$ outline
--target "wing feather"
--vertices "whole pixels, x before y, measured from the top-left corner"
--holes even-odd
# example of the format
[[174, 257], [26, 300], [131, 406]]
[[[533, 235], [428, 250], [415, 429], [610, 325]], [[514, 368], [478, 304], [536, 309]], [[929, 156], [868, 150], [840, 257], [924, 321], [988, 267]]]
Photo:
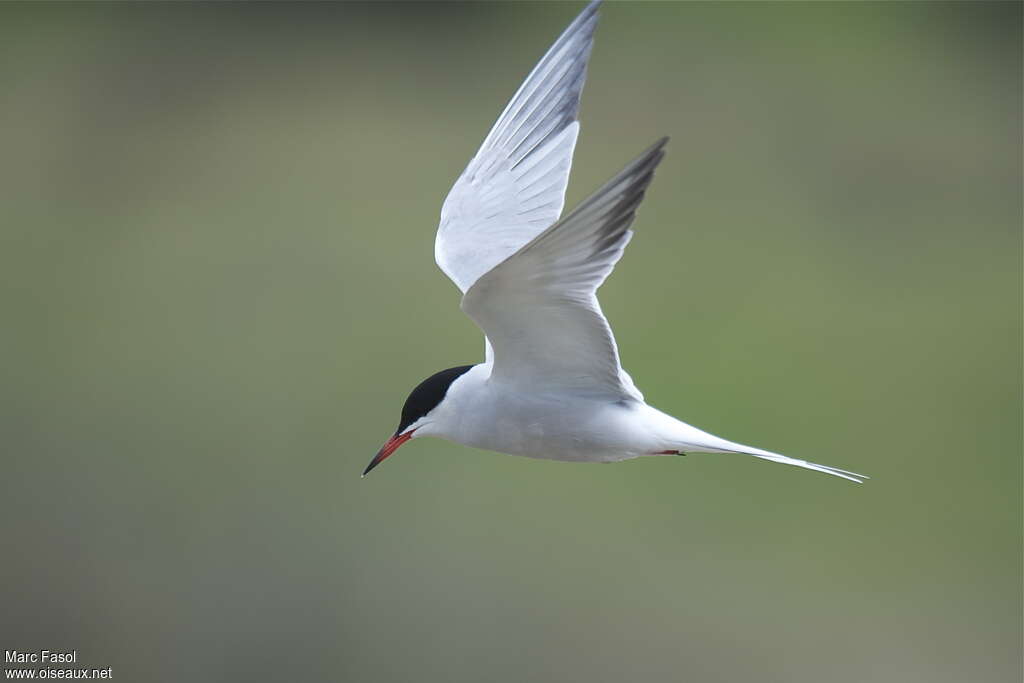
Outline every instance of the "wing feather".
[[577, 116], [600, 5], [599, 0], [590, 3], [569, 25], [523, 82], [446, 198], [435, 243], [435, 259], [442, 270], [464, 292], [485, 273], [555, 222], [561, 213], [579, 126]]
[[466, 291], [461, 308], [477, 323], [493, 346], [493, 379], [537, 391], [550, 387], [577, 395], [616, 400], [630, 398], [643, 400], [629, 376], [622, 370], [614, 337], [595, 294], [617, 263], [632, 235], [630, 228], [639, 205], [663, 156], [667, 138], [662, 138], [578, 207], [481, 277]]

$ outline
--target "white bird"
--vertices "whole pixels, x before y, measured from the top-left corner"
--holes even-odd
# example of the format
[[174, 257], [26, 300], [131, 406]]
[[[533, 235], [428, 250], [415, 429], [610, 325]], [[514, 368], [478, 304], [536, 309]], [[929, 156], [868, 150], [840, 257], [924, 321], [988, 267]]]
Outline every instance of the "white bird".
[[599, 0], [588, 5], [555, 42], [521, 85], [448, 195], [443, 207], [435, 244], [436, 263], [463, 292], [461, 307], [485, 333], [485, 362], [436, 372], [413, 390], [404, 405], [398, 429], [366, 467], [364, 476], [410, 439], [431, 436], [487, 450], [553, 460], [610, 462], [650, 455], [680, 455], [693, 452], [740, 453], [860, 481], [863, 475], [788, 457], [713, 436], [649, 406], [621, 364], [613, 335], [595, 293], [611, 272], [630, 239], [635, 212], [663, 156], [667, 137], [660, 140], [560, 220], [578, 129], [577, 112], [597, 20]]

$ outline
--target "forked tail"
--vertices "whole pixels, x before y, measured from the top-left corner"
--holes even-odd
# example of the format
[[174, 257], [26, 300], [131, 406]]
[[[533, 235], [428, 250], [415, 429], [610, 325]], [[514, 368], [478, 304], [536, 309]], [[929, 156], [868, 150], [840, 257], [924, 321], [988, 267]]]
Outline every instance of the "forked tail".
[[829, 466], [810, 462], [756, 449], [732, 451], [733, 452], [751, 455], [763, 459], [825, 473], [840, 477], [856, 483], [860, 483], [869, 478], [868, 476]]
[[684, 452], [708, 452], [744, 454], [767, 460], [833, 475], [860, 484], [869, 476], [833, 467], [794, 458], [737, 443], [731, 442], [690, 427], [693, 431], [689, 436], [687, 445], [679, 449]]

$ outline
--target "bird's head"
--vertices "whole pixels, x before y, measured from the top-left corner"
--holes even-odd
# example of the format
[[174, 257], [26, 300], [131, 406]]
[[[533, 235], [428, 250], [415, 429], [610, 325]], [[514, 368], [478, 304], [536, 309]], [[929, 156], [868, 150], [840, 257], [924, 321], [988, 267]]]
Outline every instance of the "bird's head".
[[363, 472], [363, 477], [393, 453], [407, 441], [415, 436], [428, 435], [432, 417], [445, 398], [452, 383], [474, 366], [467, 365], [450, 368], [434, 374], [415, 387], [409, 395], [402, 409], [399, 426], [395, 432], [385, 443]]

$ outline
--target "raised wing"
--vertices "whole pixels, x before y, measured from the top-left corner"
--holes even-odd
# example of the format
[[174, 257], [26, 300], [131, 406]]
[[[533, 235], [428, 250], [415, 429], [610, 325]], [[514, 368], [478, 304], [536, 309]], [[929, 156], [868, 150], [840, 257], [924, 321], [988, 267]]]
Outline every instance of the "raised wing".
[[566, 216], [481, 277], [466, 291], [461, 308], [478, 324], [494, 347], [493, 379], [537, 392], [548, 387], [577, 395], [616, 400], [628, 398], [643, 400], [627, 374], [622, 370], [614, 337], [597, 301], [596, 290], [613, 270], [632, 234], [630, 228], [636, 210], [663, 154], [667, 138], [662, 139]]
[[435, 244], [435, 258], [439, 266], [464, 293], [480, 277], [557, 220], [563, 208], [565, 192], [578, 131], [577, 112], [597, 20], [598, 1], [590, 3], [566, 29], [531, 72], [498, 119], [482, 145], [451, 190], [443, 206]]

